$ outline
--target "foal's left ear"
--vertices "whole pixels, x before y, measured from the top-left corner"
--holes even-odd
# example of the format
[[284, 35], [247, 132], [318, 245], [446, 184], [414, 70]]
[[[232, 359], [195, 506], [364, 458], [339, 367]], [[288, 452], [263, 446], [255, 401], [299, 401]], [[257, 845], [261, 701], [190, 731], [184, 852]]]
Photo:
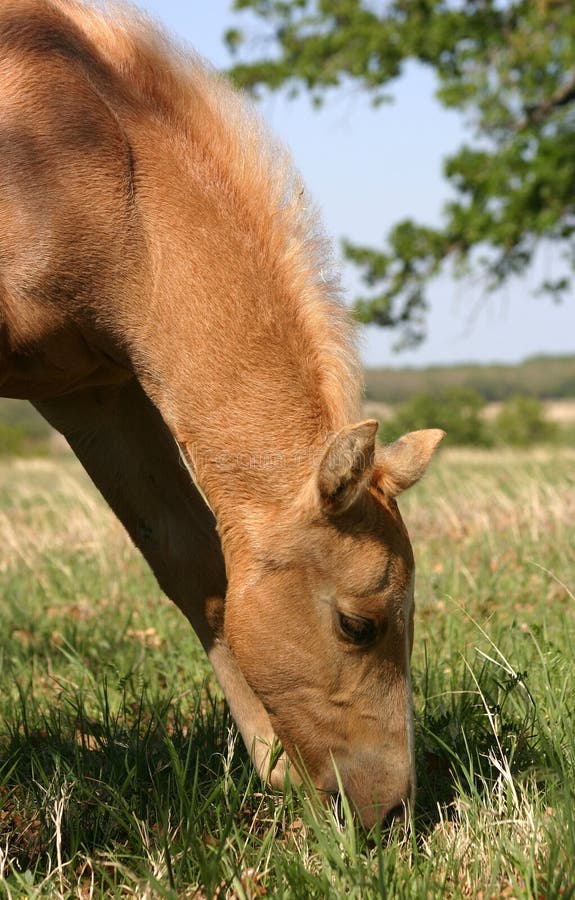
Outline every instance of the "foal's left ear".
[[440, 429], [425, 429], [408, 433], [403, 436], [390, 445], [383, 447], [378, 451], [373, 478], [373, 482], [381, 492], [393, 498], [419, 481], [425, 472], [437, 447], [445, 435], [444, 431]]
[[344, 512], [353, 504], [372, 475], [375, 455], [375, 446], [378, 424], [377, 420], [366, 420], [357, 424], [345, 427], [333, 438], [320, 463], [317, 479], [321, 504], [326, 512], [336, 515]]

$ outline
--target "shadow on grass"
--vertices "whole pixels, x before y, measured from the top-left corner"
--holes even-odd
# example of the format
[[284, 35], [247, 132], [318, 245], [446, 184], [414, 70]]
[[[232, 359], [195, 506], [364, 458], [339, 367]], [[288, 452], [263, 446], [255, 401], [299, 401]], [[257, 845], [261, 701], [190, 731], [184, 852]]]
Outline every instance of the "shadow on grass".
[[476, 672], [465, 662], [457, 675], [453, 674], [452, 689], [435, 692], [424, 675], [424, 700], [416, 724], [416, 766], [418, 774], [418, 795], [416, 813], [417, 831], [423, 838], [432, 831], [440, 821], [451, 820], [457, 816], [455, 800], [462, 797], [488, 799], [488, 794], [504, 772], [515, 781], [534, 777], [543, 786], [561, 768], [554, 747], [542, 739], [538, 721], [537, 707], [528, 686], [526, 672], [514, 672], [494, 665], [487, 658]]
[[[61, 707], [47, 712], [31, 711], [22, 699], [20, 715], [9, 724], [7, 737], [0, 743], [0, 846], [11, 867], [20, 872], [48, 873], [61, 859], [88, 858], [109, 853], [112, 848], [124, 859], [149, 856], [152, 841], [162, 845], [162, 839], [176, 823], [181, 846], [202, 842], [209, 847], [214, 834], [223, 835], [222, 818], [238, 812], [242, 791], [250, 780], [250, 762], [240, 741], [234, 739], [229, 715], [222, 701], [203, 689], [193, 713], [184, 718], [174, 698], [149, 699], [144, 688], [138, 701], [127, 697], [112, 711], [106, 686], [101, 689], [97, 714], [87, 713], [87, 706], [94, 707], [92, 696], [88, 702], [80, 693]], [[227, 812], [222, 811], [221, 797], [228, 792]]]

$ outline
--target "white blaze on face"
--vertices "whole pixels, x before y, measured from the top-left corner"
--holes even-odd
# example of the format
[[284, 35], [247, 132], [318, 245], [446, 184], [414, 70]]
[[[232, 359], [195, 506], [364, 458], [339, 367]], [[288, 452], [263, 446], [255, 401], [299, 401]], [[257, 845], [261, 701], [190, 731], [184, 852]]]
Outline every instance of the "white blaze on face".
[[413, 610], [415, 573], [413, 572], [406, 592], [404, 603], [405, 641], [406, 665], [406, 685], [407, 691], [406, 714], [406, 723], [407, 745], [410, 760], [411, 782], [411, 788], [410, 803], [413, 808], [415, 798], [416, 780], [414, 739], [414, 716], [411, 671], [410, 654], [410, 621]]

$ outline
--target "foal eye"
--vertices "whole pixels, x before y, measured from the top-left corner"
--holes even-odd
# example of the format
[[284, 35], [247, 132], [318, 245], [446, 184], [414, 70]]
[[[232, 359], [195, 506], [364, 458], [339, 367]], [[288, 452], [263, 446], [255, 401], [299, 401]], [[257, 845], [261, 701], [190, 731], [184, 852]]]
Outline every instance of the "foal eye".
[[343, 613], [339, 613], [339, 626], [344, 637], [348, 640], [359, 645], [365, 645], [370, 643], [376, 638], [376, 624], [371, 620], [362, 617], [352, 616]]

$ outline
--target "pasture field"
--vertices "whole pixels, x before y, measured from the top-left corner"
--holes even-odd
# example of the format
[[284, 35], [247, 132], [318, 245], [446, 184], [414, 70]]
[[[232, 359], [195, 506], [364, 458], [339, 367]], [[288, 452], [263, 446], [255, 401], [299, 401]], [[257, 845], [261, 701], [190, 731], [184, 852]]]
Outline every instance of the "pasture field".
[[0, 471], [0, 898], [42, 897], [237, 898], [352, 898], [391, 897], [550, 898], [575, 896], [575, 451], [543, 449], [531, 452], [452, 450], [442, 452], [426, 479], [401, 500], [418, 561], [416, 637], [413, 665], [417, 713], [416, 736], [419, 788], [413, 827], [363, 835], [342, 807], [323, 809], [294, 791], [282, 797], [263, 789], [249, 764], [192, 631], [162, 594], [120, 527], [72, 458], [2, 460]]

